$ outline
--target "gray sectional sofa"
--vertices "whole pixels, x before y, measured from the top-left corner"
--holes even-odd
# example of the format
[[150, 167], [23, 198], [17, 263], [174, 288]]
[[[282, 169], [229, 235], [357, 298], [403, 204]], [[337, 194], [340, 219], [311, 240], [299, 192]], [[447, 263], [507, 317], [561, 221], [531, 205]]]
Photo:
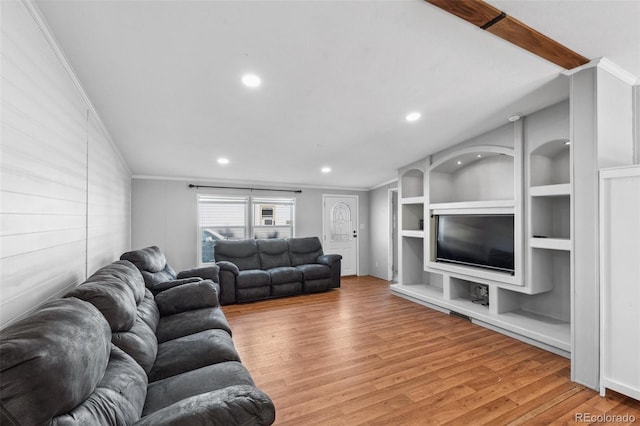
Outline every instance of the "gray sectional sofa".
[[[30, 315], [0, 331], [0, 425], [58, 424], [63, 425], [271, 425], [275, 419], [275, 408], [269, 397], [256, 387], [248, 371], [241, 363], [232, 341], [230, 327], [219, 306], [218, 297], [217, 266], [198, 271], [214, 279], [188, 278], [165, 280], [147, 288], [140, 270], [129, 261], [121, 260], [102, 268], [63, 298], [46, 303]], [[122, 256], [146, 258], [149, 253], [137, 251]], [[169, 272], [166, 278], [177, 277]]]
[[277, 297], [324, 291], [340, 287], [341, 263], [342, 256], [335, 254], [324, 254], [320, 240], [315, 236], [305, 238], [275, 239], [264, 239], [233, 241], [226, 240], [216, 241], [213, 248], [216, 265], [220, 268], [220, 304], [228, 304], [245, 302]]

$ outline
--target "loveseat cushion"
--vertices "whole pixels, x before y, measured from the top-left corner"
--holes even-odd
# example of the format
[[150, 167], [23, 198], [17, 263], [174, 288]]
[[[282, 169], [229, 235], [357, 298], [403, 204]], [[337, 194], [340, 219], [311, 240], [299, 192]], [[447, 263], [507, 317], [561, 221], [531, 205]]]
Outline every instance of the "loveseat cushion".
[[305, 281], [310, 280], [329, 278], [331, 275], [331, 270], [328, 266], [319, 264], [305, 264], [296, 266], [296, 269], [300, 270], [302, 274]]
[[279, 284], [301, 282], [303, 277], [300, 269], [292, 267], [277, 267], [268, 270], [271, 280], [271, 285]]
[[225, 362], [207, 366], [154, 382], [149, 384], [146, 400], [142, 415], [144, 416], [168, 406], [183, 399], [206, 392], [213, 391], [236, 385], [256, 386], [253, 381], [247, 369], [239, 362]]
[[241, 360], [235, 348], [231, 337], [226, 331], [219, 330], [207, 330], [165, 342], [159, 345], [157, 358], [149, 376], [149, 381], [152, 382], [206, 366], [222, 362]]
[[240, 271], [255, 269], [261, 269], [260, 258], [259, 260], [257, 244], [255, 240], [245, 240], [237, 241], [222, 240], [214, 242], [214, 258], [216, 262], [225, 261], [234, 263]]
[[159, 311], [162, 316], [171, 315], [185, 311], [218, 306], [217, 286], [210, 280], [203, 280], [201, 281], [188, 283], [158, 293], [155, 298]]
[[210, 329], [219, 329], [224, 331], [231, 335], [231, 329], [227, 320], [222, 311], [219, 307], [194, 310], [167, 316], [161, 318], [156, 331], [156, 336], [159, 343], [196, 333]]
[[283, 239], [261, 239], [256, 241], [262, 269], [267, 270], [278, 267], [282, 267], [291, 266], [287, 241]]
[[268, 272], [263, 270], [255, 269], [250, 270], [241, 270], [236, 278], [236, 289], [257, 287], [266, 286], [270, 285], [270, 276]]
[[308, 237], [304, 238], [293, 238], [286, 240], [288, 241], [290, 257], [292, 266], [307, 264], [316, 263], [319, 256], [323, 255], [322, 246], [318, 237]]
[[66, 298], [47, 302], [30, 315], [0, 331], [0, 373], [2, 380], [0, 391], [0, 424], [46, 424], [54, 417], [71, 411], [89, 396], [103, 379], [112, 348], [110, 327], [104, 317], [93, 305], [75, 298]]

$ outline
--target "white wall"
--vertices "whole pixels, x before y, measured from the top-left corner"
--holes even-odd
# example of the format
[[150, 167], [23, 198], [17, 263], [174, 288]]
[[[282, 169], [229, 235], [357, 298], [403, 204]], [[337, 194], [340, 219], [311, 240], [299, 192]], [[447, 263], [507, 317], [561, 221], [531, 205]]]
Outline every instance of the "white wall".
[[30, 311], [45, 300], [58, 296], [82, 281], [98, 267], [115, 259], [130, 246], [130, 179], [128, 170], [108, 140], [85, 97], [37, 21], [38, 13], [16, 0], [2, 0], [1, 5], [2, 81], [2, 104], [0, 157], [0, 325], [4, 326]]
[[[163, 250], [170, 264], [177, 270], [192, 268], [197, 264], [197, 245], [199, 241], [197, 233], [197, 193], [224, 195], [296, 196], [296, 226], [295, 233], [297, 237], [322, 236], [322, 194], [353, 194], [359, 196], [359, 212], [360, 230], [358, 234], [359, 242], [359, 274], [365, 275], [369, 273], [369, 193], [365, 191], [348, 191], [328, 189], [318, 189], [302, 188], [301, 194], [263, 191], [251, 191], [236, 189], [190, 189], [187, 184], [215, 185], [215, 183], [205, 183], [168, 180], [140, 179], [134, 178], [132, 186], [132, 248], [141, 248], [156, 244]], [[296, 187], [282, 189], [301, 189]], [[230, 186], [226, 183], [220, 186]]]

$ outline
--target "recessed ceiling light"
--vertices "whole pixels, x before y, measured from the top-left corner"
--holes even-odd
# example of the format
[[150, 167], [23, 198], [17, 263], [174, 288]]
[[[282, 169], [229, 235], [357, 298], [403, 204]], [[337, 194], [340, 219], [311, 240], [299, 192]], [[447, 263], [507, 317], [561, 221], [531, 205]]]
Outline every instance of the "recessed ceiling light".
[[261, 78], [258, 76], [254, 74], [246, 74], [242, 76], [242, 83], [246, 86], [251, 88], [255, 88], [260, 86], [261, 84]]
[[322, 173], [330, 173], [332, 171], [331, 167], [325, 166], [326, 167], [322, 167], [321, 170]]
[[222, 165], [226, 165], [229, 164], [229, 159], [227, 158], [221, 157], [217, 159], [217, 162]]
[[462, 163], [462, 161], [457, 161], [457, 165], [461, 165]]
[[570, 145], [571, 144], [570, 140], [568, 140], [564, 142], [564, 145]]
[[519, 113], [514, 113], [508, 117], [509, 122], [513, 122], [517, 121], [521, 118], [521, 114]]
[[482, 154], [477, 154], [476, 158], [477, 157], [478, 158], [482, 158]]
[[405, 116], [406, 121], [411, 122], [418, 121], [416, 120], [420, 119], [421, 115], [419, 112], [412, 112], [408, 114]]

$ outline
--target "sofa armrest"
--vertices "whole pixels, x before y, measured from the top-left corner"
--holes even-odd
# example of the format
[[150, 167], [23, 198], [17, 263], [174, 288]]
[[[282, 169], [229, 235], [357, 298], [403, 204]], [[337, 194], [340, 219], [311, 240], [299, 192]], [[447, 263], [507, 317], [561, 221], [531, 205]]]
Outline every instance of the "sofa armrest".
[[198, 277], [193, 277], [191, 278], [186, 278], [166, 281], [156, 284], [151, 290], [154, 295], [166, 290], [186, 284], [202, 281], [202, 278]]
[[236, 276], [240, 273], [239, 269], [234, 263], [227, 261], [220, 261], [215, 264], [219, 267], [220, 271], [227, 271], [231, 272]]
[[168, 289], [159, 293], [155, 296], [155, 300], [161, 316], [167, 316], [186, 311], [219, 306], [219, 302], [217, 293], [216, 286], [211, 280], [203, 280], [201, 281], [188, 283], [180, 286]]
[[255, 387], [244, 385], [238, 385], [204, 393], [183, 399], [148, 415], [136, 422], [134, 426], [156, 426], [185, 424], [214, 425], [271, 425], [275, 420], [275, 408], [270, 398], [264, 393]]
[[326, 254], [318, 257], [317, 262], [317, 263], [329, 266], [333, 265], [336, 262], [340, 261], [342, 258], [342, 256], [337, 254]]
[[220, 268], [216, 265], [212, 265], [204, 267], [195, 268], [179, 272], [177, 276], [178, 279], [194, 277], [199, 277], [203, 279], [209, 279], [216, 283], [219, 282], [219, 270]]

